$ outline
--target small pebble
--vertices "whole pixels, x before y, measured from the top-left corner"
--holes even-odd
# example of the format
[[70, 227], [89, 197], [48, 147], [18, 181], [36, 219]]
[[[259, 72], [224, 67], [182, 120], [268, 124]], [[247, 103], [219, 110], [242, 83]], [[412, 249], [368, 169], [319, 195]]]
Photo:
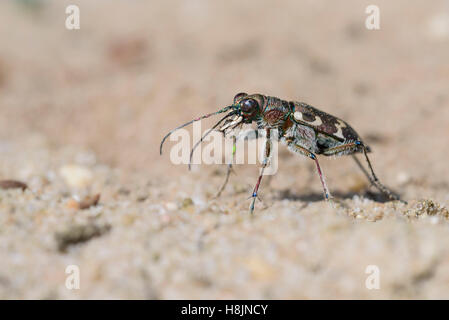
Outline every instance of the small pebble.
[[20, 189], [24, 190], [28, 188], [28, 186], [24, 183], [19, 181], [11, 180], [1, 180], [0, 183], [0, 189]]
[[61, 176], [64, 180], [67, 185], [74, 188], [85, 188], [91, 183], [93, 179], [93, 175], [91, 171], [87, 168], [82, 166], [76, 165], [66, 165], [60, 168], [59, 172]]
[[83, 199], [84, 200], [78, 201], [74, 199], [71, 199], [66, 202], [66, 207], [70, 209], [79, 210], [84, 210], [89, 208], [98, 204], [100, 198], [100, 194], [98, 194], [94, 196], [88, 196]]

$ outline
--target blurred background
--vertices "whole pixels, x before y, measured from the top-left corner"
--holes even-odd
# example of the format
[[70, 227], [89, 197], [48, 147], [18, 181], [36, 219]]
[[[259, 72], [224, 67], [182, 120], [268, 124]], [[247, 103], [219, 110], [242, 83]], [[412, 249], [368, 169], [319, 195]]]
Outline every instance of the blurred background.
[[[124, 185], [132, 196], [144, 190], [148, 195], [138, 209], [117, 209], [120, 216], [126, 212], [169, 212], [173, 202], [177, 213], [191, 197], [194, 205], [206, 202], [219, 187], [225, 171], [221, 166], [202, 166], [189, 173], [186, 167], [171, 165], [168, 153], [159, 157], [159, 141], [169, 130], [193, 118], [230, 104], [237, 92], [260, 93], [308, 103], [348, 121], [374, 150], [372, 158], [379, 177], [408, 200], [433, 199], [443, 206], [449, 202], [447, 139], [449, 135], [449, 1], [366, 1], [362, 0], [222, 1], [191, 0], [187, 1], [95, 1], [5, 0], [0, 4], [0, 179], [15, 178], [26, 182], [44, 195], [49, 189], [55, 202], [48, 201], [38, 206], [40, 211], [57, 207], [73, 194], [101, 192], [104, 206], [114, 201], [116, 208], [133, 199], [122, 198]], [[126, 277], [136, 271], [111, 271], [111, 278], [94, 273], [107, 262], [100, 262], [90, 269], [91, 288], [81, 293], [81, 297], [111, 297], [112, 278], [130, 291], [113, 291], [112, 297], [189, 298], [208, 298], [413, 297], [449, 297], [446, 282], [439, 279], [440, 290], [430, 285], [427, 291], [409, 287], [413, 274], [401, 284], [393, 283], [404, 260], [399, 260], [390, 269], [398, 268], [398, 272], [390, 274], [391, 286], [374, 297], [349, 278], [340, 283], [331, 276], [309, 283], [309, 291], [289, 288], [288, 279], [298, 271], [285, 271], [285, 283], [277, 278], [264, 279], [280, 269], [258, 269], [264, 260], [259, 257], [245, 265], [256, 268], [256, 280], [247, 282], [234, 263], [224, 289], [209, 279], [201, 279], [176, 287], [183, 278], [169, 277], [159, 283], [152, 271], [151, 293], [135, 291], [130, 277], [140, 283], [142, 275]], [[3, 268], [0, 272], [1, 297], [78, 297], [75, 293], [57, 289], [65, 274], [48, 275], [48, 290], [27, 291], [38, 278], [38, 274], [21, 281], [7, 270], [27, 270], [32, 262], [42, 258], [42, 270], [52, 258], [57, 266], [76, 260], [88, 267], [101, 248], [114, 246], [114, 242], [101, 243], [85, 252], [79, 248], [67, 254], [47, 253], [53, 242], [28, 239], [20, 230], [36, 230], [34, 214], [10, 233], [3, 232]], [[294, 202], [295, 220], [303, 205], [332, 216], [333, 212], [321, 203], [321, 187], [311, 162], [281, 150], [278, 174], [261, 192], [270, 203]], [[368, 187], [349, 158], [323, 159], [322, 164], [332, 191], [350, 201], [355, 192], [363, 194]], [[240, 168], [225, 196], [217, 205], [231, 206], [224, 211], [246, 210], [248, 204], [245, 200], [257, 178], [257, 169], [251, 166]], [[91, 166], [96, 178], [87, 188], [71, 189], [70, 183], [58, 183], [59, 167], [73, 162]], [[435, 238], [447, 236], [445, 226], [439, 234], [430, 226], [423, 241], [434, 249], [422, 249], [426, 258], [431, 250], [439, 258], [448, 252]], [[388, 229], [395, 235], [402, 226], [378, 228], [380, 248], [373, 249], [383, 262], [397, 256], [383, 236]], [[380, 8], [380, 30], [367, 30], [365, 8], [373, 3]], [[76, 4], [80, 10], [80, 30], [66, 30], [66, 6]], [[8, 210], [23, 211], [28, 207], [18, 205], [18, 194], [3, 196], [4, 220]], [[328, 249], [351, 235], [352, 219], [337, 238], [323, 245]], [[114, 231], [121, 228], [106, 218], [112, 227], [106, 241], [128, 238]], [[366, 262], [374, 256], [363, 245], [347, 255], [352, 262], [360, 251], [367, 251]], [[49, 224], [36, 231], [43, 237], [56, 231]], [[192, 259], [192, 271], [202, 263], [196, 255], [186, 255]], [[289, 260], [293, 266], [308, 260], [303, 256]], [[258, 287], [260, 277], [276, 290]], [[319, 265], [328, 258], [324, 255], [311, 258]], [[245, 226], [235, 241], [251, 233]], [[416, 252], [407, 256], [410, 261], [423, 258]], [[15, 247], [19, 238], [31, 247]], [[154, 253], [142, 239], [142, 251]], [[239, 289], [237, 281], [243, 285], [250, 283], [248, 291]], [[400, 243], [408, 248], [410, 240], [398, 239]], [[110, 249], [109, 258], [115, 260], [117, 252]], [[316, 277], [311, 270], [297, 274]], [[159, 235], [154, 242], [163, 243], [164, 235]], [[147, 239], [151, 236], [141, 230], [140, 237]], [[235, 249], [242, 257], [249, 251]], [[363, 238], [363, 231], [357, 231], [355, 237]], [[168, 258], [166, 266], [179, 260]], [[363, 278], [363, 269], [353, 272]], [[274, 209], [274, 215], [288, 209]], [[283, 259], [272, 257], [275, 265]], [[28, 253], [31, 249], [36, 253], [32, 258]]]
[[[173, 127], [190, 119], [229, 104], [236, 92], [258, 92], [291, 100], [305, 101], [349, 121], [363, 137], [377, 136], [389, 149], [378, 149], [389, 165], [410, 170], [425, 166], [435, 175], [446, 169], [444, 159], [447, 151], [444, 147], [449, 130], [446, 124], [448, 113], [447, 89], [449, 72], [448, 1], [434, 1], [430, 6], [424, 1], [377, 1], [380, 11], [380, 30], [367, 30], [365, 26], [367, 1], [346, 1], [339, 3], [324, 1], [231, 1], [224, 3], [201, 1], [71, 1], [18, 0], [1, 2], [0, 89], [1, 116], [0, 136], [5, 140], [38, 132], [55, 144], [76, 144], [94, 149], [105, 162], [133, 168], [148, 168], [148, 164], [162, 162], [157, 153], [157, 146], [163, 134]], [[65, 29], [65, 7], [76, 2], [81, 12], [81, 27], [78, 31]], [[413, 162], [402, 161], [419, 153]]]

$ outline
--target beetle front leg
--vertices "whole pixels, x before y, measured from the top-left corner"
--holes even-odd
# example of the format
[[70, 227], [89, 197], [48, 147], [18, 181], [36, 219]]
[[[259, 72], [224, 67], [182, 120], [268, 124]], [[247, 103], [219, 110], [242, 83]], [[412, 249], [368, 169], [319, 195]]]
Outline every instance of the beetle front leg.
[[226, 177], [224, 183], [223, 183], [215, 197], [216, 198], [220, 197], [221, 194], [225, 188], [229, 180], [230, 175], [232, 171], [232, 167], [234, 160], [236, 152], [236, 141], [237, 139], [234, 135], [233, 138], [233, 144], [232, 157], [231, 161], [228, 165], [227, 168]]
[[252, 201], [250, 207], [250, 213], [253, 213], [256, 199], [257, 198], [258, 192], [263, 175], [264, 171], [268, 164], [269, 159], [271, 155], [271, 150], [270, 129], [266, 129], [266, 140], [264, 158], [260, 172], [258, 179], [251, 196], [252, 197]]
[[256, 130], [250, 130], [239, 134], [237, 136], [235, 135], [232, 136], [233, 141], [232, 158], [230, 163], [228, 164], [227, 169], [225, 181], [223, 183], [218, 192], [214, 198], [218, 198], [224, 190], [227, 185], [228, 184], [231, 172], [233, 172], [233, 164], [235, 160], [236, 150], [236, 142], [239, 140], [249, 140], [258, 139], [258, 133], [260, 133]]

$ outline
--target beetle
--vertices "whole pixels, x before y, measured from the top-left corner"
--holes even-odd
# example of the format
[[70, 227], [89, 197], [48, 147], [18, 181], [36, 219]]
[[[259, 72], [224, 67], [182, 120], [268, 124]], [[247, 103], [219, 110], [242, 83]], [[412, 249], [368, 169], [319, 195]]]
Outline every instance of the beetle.
[[[265, 152], [260, 173], [251, 196], [252, 200], [249, 212], [253, 212], [264, 170], [268, 164], [272, 149], [270, 143], [271, 134], [275, 129], [279, 136], [277, 138], [291, 151], [314, 160], [323, 189], [325, 200], [330, 201], [332, 198], [319, 163], [317, 155], [332, 156], [352, 155], [357, 164], [374, 186], [390, 200], [398, 200], [406, 203], [382, 184], [375, 173], [368, 155], [371, 150], [363, 141], [355, 130], [346, 122], [339, 118], [322, 111], [304, 102], [288, 101], [275, 97], [258, 94], [249, 94], [241, 92], [234, 96], [233, 104], [217, 111], [192, 120], [170, 131], [162, 140], [160, 146], [161, 155], [164, 142], [173, 132], [194, 122], [222, 113], [229, 112], [203, 135], [201, 139], [192, 149], [191, 158], [195, 149], [212, 130], [219, 130], [225, 134], [229, 131], [244, 124], [256, 123], [259, 130], [264, 130], [267, 138], [265, 148]], [[370, 175], [354, 155], [362, 152], [368, 165]], [[218, 194], [219, 195], [226, 185], [233, 164], [229, 164], [226, 179]], [[235, 153], [235, 138], [233, 152]]]

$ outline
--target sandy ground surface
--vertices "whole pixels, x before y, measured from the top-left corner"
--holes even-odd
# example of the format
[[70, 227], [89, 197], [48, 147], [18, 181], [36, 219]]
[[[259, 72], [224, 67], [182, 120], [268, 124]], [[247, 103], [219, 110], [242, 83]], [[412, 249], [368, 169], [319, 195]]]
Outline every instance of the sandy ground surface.
[[[27, 183], [27, 190], [0, 188], [0, 298], [76, 299], [81, 298], [199, 298], [340, 299], [413, 298], [449, 298], [449, 211], [449, 170], [447, 165], [449, 126], [449, 5], [446, 1], [375, 1], [381, 11], [381, 30], [373, 31], [365, 29], [365, 9], [372, 1], [262, 1], [234, 1], [218, 2], [196, 1], [69, 1], [79, 5], [81, 12], [81, 29], [73, 32], [64, 28], [66, 1], [0, 1], [0, 180], [13, 179]], [[230, 104], [234, 95], [239, 91], [256, 92], [309, 103], [348, 121], [373, 148], [372, 159], [379, 177], [410, 203], [386, 202], [367, 183], [350, 158], [320, 160], [332, 192], [341, 200], [334, 208], [322, 201], [321, 186], [312, 162], [280, 149], [278, 174], [262, 182], [261, 199], [253, 216], [248, 214], [249, 198], [258, 173], [257, 166], [238, 166], [221, 198], [212, 199], [224, 178], [225, 166], [195, 166], [193, 172], [171, 163], [168, 153], [158, 156], [159, 141], [167, 131], [195, 117]], [[80, 272], [80, 290], [68, 290], [65, 285], [68, 265], [78, 265]], [[380, 289], [369, 290], [366, 286], [368, 265], [378, 266]], [[91, 198], [100, 193], [98, 204]]]

